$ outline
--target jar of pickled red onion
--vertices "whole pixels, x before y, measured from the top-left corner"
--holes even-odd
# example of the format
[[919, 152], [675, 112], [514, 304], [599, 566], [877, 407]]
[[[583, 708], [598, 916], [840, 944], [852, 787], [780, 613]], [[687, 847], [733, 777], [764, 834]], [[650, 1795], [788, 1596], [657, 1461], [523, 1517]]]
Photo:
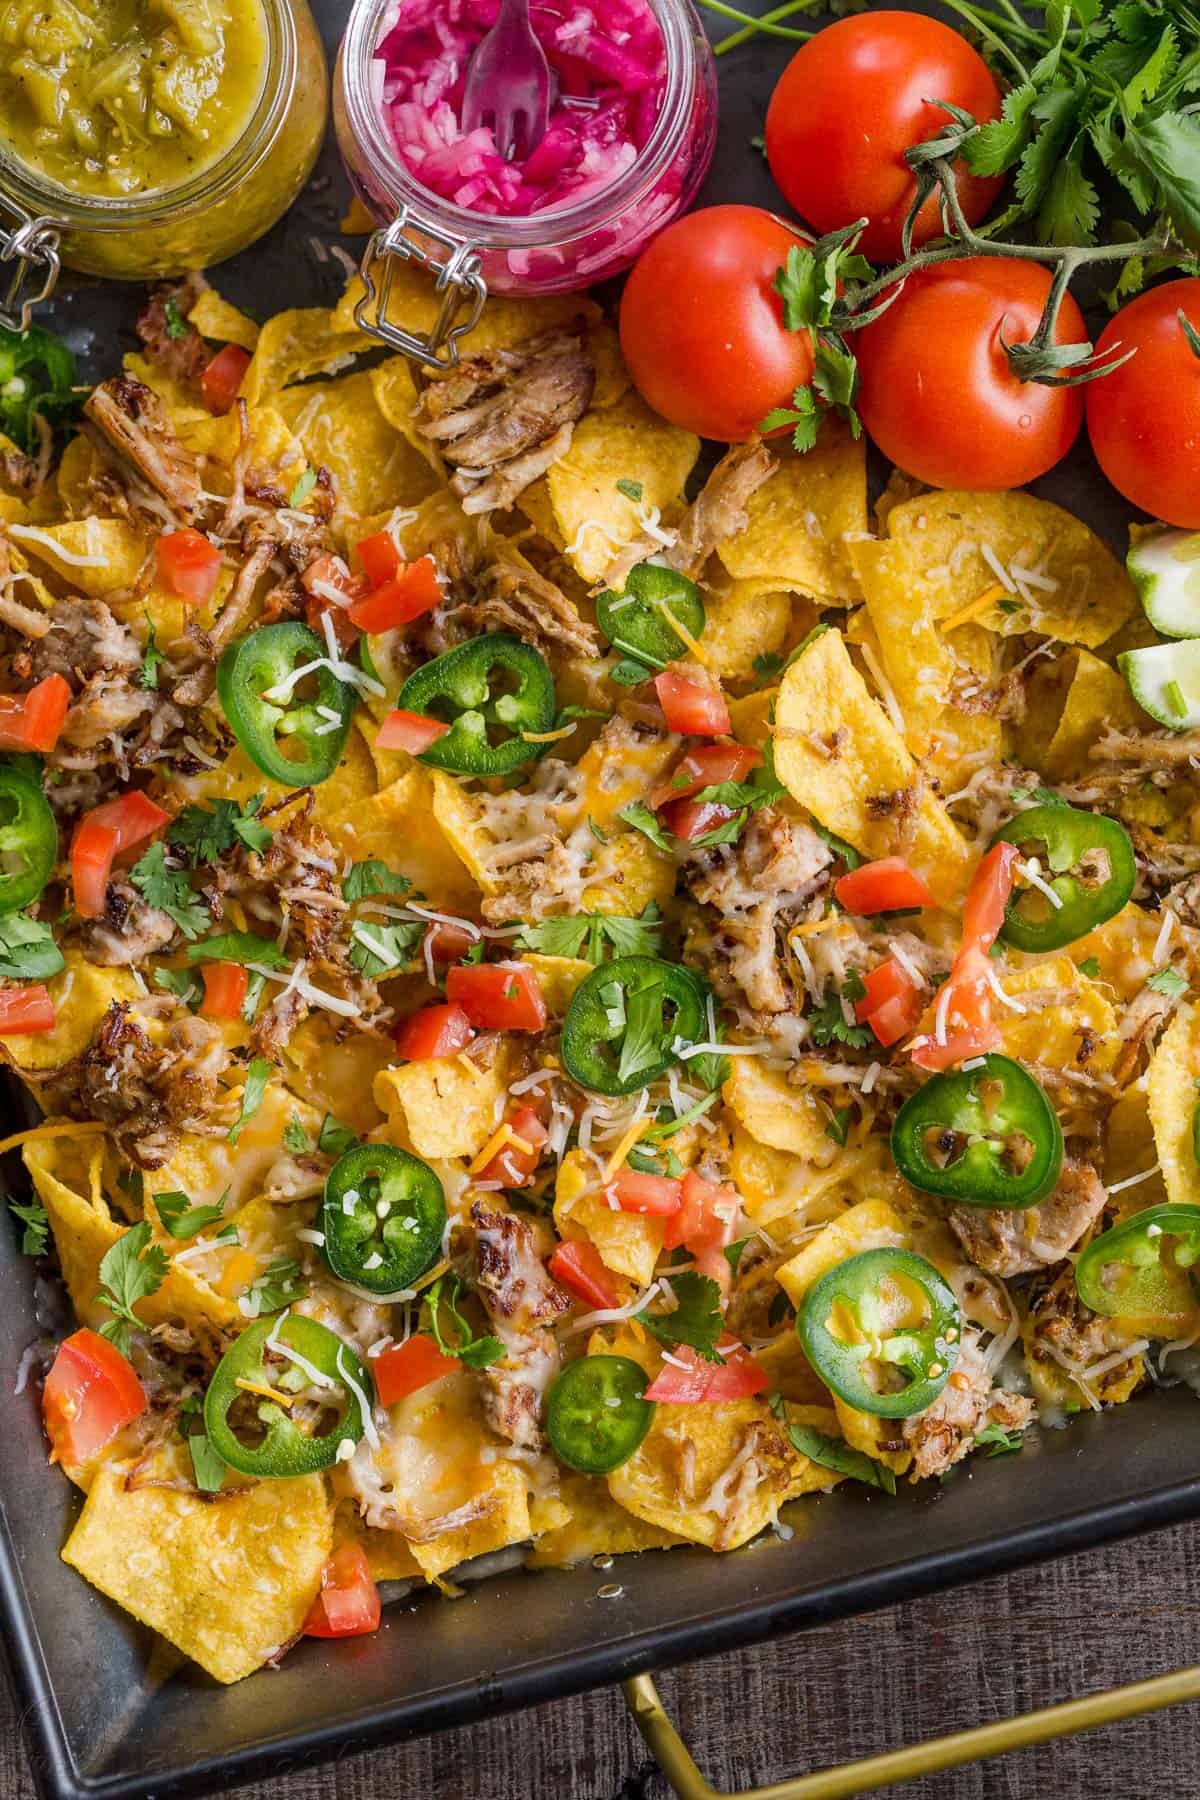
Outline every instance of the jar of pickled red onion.
[[[489, 128], [464, 132], [459, 119], [468, 58], [496, 18], [499, 0], [355, 0], [341, 48], [334, 86], [334, 116], [340, 149], [353, 185], [377, 226], [362, 262], [366, 292], [357, 310], [358, 323], [391, 345], [432, 366], [451, 367], [488, 294], [527, 295], [579, 290], [622, 272], [656, 233], [689, 206], [711, 162], [717, 125], [716, 75], [711, 48], [690, 0], [531, 0], [531, 23], [551, 65], [553, 93], [547, 131], [528, 156], [505, 162]], [[388, 309], [395, 258], [418, 262], [433, 274], [444, 297], [439, 318], [430, 333], [410, 331]]]

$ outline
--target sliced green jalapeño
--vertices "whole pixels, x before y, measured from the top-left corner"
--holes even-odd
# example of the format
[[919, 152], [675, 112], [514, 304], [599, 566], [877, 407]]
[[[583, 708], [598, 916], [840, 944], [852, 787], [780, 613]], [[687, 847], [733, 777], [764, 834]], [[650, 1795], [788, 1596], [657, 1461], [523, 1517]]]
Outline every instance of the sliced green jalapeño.
[[1012, 1209], [1031, 1207], [1055, 1189], [1063, 1162], [1063, 1138], [1058, 1116], [1043, 1089], [1017, 1062], [998, 1054], [988, 1054], [968, 1067], [930, 1077], [900, 1108], [891, 1132], [891, 1149], [898, 1171], [915, 1187], [966, 1205]]
[[564, 1022], [561, 1049], [566, 1072], [583, 1087], [615, 1097], [647, 1087], [677, 1060], [676, 1042], [699, 1043], [707, 1026], [704, 993], [697, 979], [684, 967], [649, 955], [619, 957], [595, 970], [581, 984], [570, 1002]]
[[337, 678], [328, 665], [326, 645], [304, 624], [292, 621], [263, 626], [230, 643], [219, 661], [216, 678], [217, 694], [231, 729], [248, 757], [271, 779], [290, 787], [315, 786], [326, 780], [338, 766], [348, 734], [355, 690]]
[[[214, 1449], [231, 1468], [258, 1479], [280, 1479], [313, 1473], [335, 1464], [341, 1444], [357, 1444], [365, 1430], [364, 1410], [374, 1405], [373, 1380], [355, 1352], [336, 1334], [314, 1320], [292, 1313], [260, 1320], [243, 1332], [221, 1359], [209, 1385], [204, 1404], [205, 1431]], [[284, 1396], [303, 1393], [305, 1399], [288, 1408], [257, 1392], [265, 1387]]]
[[[701, 637], [706, 621], [704, 604], [697, 584], [673, 570], [651, 561], [636, 566], [627, 577], [623, 593], [605, 589], [596, 599], [597, 623], [614, 648], [648, 666], [660, 669], [689, 652], [690, 644]], [[682, 633], [672, 628], [673, 618], [684, 628]]]
[[555, 714], [555, 691], [550, 668], [537, 650], [508, 633], [491, 633], [463, 643], [420, 667], [406, 680], [398, 698], [399, 709], [424, 714], [450, 725], [451, 729], [420, 755], [423, 762], [457, 773], [485, 777], [506, 775], [538, 755], [541, 747], [536, 737], [552, 730]]
[[554, 1453], [571, 1468], [588, 1475], [606, 1475], [627, 1462], [645, 1438], [654, 1417], [655, 1405], [643, 1397], [648, 1376], [636, 1362], [624, 1356], [588, 1355], [564, 1368], [550, 1387], [546, 1403], [546, 1433]]
[[1023, 951], [1037, 954], [1056, 950], [1084, 936], [1121, 910], [1132, 895], [1136, 879], [1136, 865], [1131, 839], [1121, 823], [1099, 814], [1053, 803], [1030, 808], [1010, 820], [991, 841], [1018, 844], [1027, 864], [1036, 860], [1042, 880], [1054, 898], [1034, 884], [1014, 887], [1000, 935], [1004, 941]]
[[1200, 1304], [1193, 1270], [1200, 1257], [1200, 1207], [1183, 1204], [1161, 1204], [1144, 1210], [1096, 1237], [1081, 1253], [1075, 1265], [1076, 1288], [1081, 1301], [1094, 1312], [1110, 1317], [1159, 1320], [1189, 1314]]
[[0, 766], [0, 913], [8, 913], [25, 907], [41, 894], [53, 870], [58, 854], [58, 830], [53, 812], [40, 787], [33, 779], [13, 768]]
[[330, 1171], [326, 1182], [322, 1219], [325, 1258], [337, 1278], [382, 1296], [406, 1289], [438, 1260], [447, 1219], [442, 1184], [430, 1166], [398, 1147], [360, 1143], [343, 1154]]
[[894, 1248], [881, 1248], [854, 1255], [822, 1276], [804, 1298], [795, 1325], [808, 1360], [821, 1380], [841, 1399], [859, 1411], [889, 1418], [907, 1417], [926, 1410], [940, 1395], [954, 1367], [960, 1339], [960, 1313], [953, 1291], [933, 1264], [915, 1253]]

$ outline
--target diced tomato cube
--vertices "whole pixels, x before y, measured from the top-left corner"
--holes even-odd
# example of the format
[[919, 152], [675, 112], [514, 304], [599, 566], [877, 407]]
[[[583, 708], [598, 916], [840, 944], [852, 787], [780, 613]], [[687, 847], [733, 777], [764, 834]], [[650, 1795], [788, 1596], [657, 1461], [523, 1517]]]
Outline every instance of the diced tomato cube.
[[623, 1167], [603, 1190], [605, 1199], [615, 1203], [618, 1209], [627, 1212], [662, 1217], [671, 1217], [679, 1212], [682, 1194], [682, 1184], [679, 1179], [660, 1176]]
[[732, 730], [727, 702], [720, 689], [685, 676], [672, 669], [667, 669], [655, 678], [655, 688], [669, 730], [684, 735], [716, 737], [728, 734]]
[[221, 569], [221, 553], [206, 535], [191, 528], [183, 528], [162, 534], [157, 540], [156, 556], [159, 573], [164, 584], [171, 593], [193, 605], [202, 605], [211, 600], [219, 581]]
[[458, 1004], [433, 1004], [421, 1008], [404, 1019], [397, 1028], [394, 1039], [398, 1056], [405, 1061], [422, 1061], [450, 1057], [465, 1049], [475, 1036], [466, 1012]]
[[98, 1454], [122, 1428], [140, 1416], [146, 1407], [146, 1394], [130, 1362], [102, 1335], [84, 1327], [61, 1342], [43, 1388], [43, 1416], [55, 1459], [72, 1466], [79, 1466]]
[[448, 970], [446, 982], [447, 999], [462, 1006], [473, 1024], [481, 1030], [541, 1031], [546, 1023], [547, 1011], [536, 972], [523, 961], [474, 965], [458, 964]]
[[361, 1544], [346, 1542], [333, 1552], [322, 1573], [321, 1586], [302, 1628], [304, 1635], [326, 1638], [371, 1634], [378, 1629], [381, 1617], [381, 1599]]
[[378, 1398], [383, 1406], [390, 1406], [462, 1367], [460, 1359], [444, 1356], [431, 1336], [419, 1332], [413, 1334], [401, 1344], [388, 1348], [371, 1361]]
[[548, 1267], [551, 1277], [578, 1301], [596, 1309], [615, 1309], [619, 1303], [613, 1280], [595, 1245], [585, 1240], [572, 1240], [560, 1243], [549, 1260]]
[[403, 559], [399, 548], [391, 532], [385, 529], [369, 536], [355, 544], [356, 552], [371, 588], [377, 588], [394, 578], [402, 567]]
[[205, 368], [201, 380], [201, 392], [205, 407], [215, 416], [223, 416], [231, 410], [251, 359], [249, 354], [239, 345], [228, 344], [218, 351]]
[[726, 1360], [719, 1364], [706, 1361], [691, 1347], [681, 1345], [671, 1352], [672, 1360], [664, 1363], [658, 1375], [645, 1391], [645, 1399], [676, 1404], [715, 1403], [745, 1398], [764, 1391], [769, 1385], [768, 1376], [744, 1345], [728, 1335], [718, 1341], [717, 1350]]
[[422, 940], [422, 955], [427, 955], [435, 964], [444, 965], [462, 960], [479, 940], [478, 935], [471, 932], [466, 926], [438, 921], [428, 927]]
[[838, 879], [834, 885], [834, 896], [847, 911], [862, 916], [896, 910], [930, 907], [936, 903], [927, 883], [910, 868], [903, 857], [893, 856], [861, 864]]
[[401, 569], [397, 575], [354, 604], [350, 611], [351, 620], [363, 631], [379, 634], [406, 624], [433, 610], [444, 598], [432, 558], [427, 556]]
[[77, 828], [71, 851], [72, 880], [76, 913], [85, 918], [100, 917], [104, 912], [109, 878], [115, 856], [151, 837], [171, 816], [139, 790], [132, 790], [99, 806], [85, 815]]
[[864, 979], [865, 994], [854, 1004], [858, 1022], [868, 1024], [882, 1047], [888, 1047], [915, 1029], [923, 1010], [923, 991], [919, 982], [895, 959], [888, 959], [871, 971]]
[[54, 1005], [48, 990], [42, 983], [0, 989], [0, 1036], [39, 1034], [53, 1030], [56, 1018]]
[[201, 1016], [221, 1020], [234, 1020], [240, 1017], [249, 990], [249, 971], [242, 965], [224, 962], [202, 964], [200, 971], [204, 983], [205, 993], [199, 1009]]
[[664, 1237], [664, 1250], [684, 1246], [692, 1255], [701, 1273], [717, 1281], [723, 1292], [727, 1292], [731, 1282], [731, 1271], [723, 1250], [732, 1242], [740, 1209], [740, 1198], [735, 1189], [703, 1179], [690, 1168], [682, 1179], [680, 1209], [668, 1220]]
[[450, 726], [429, 716], [401, 709], [393, 709], [384, 719], [379, 728], [376, 739], [377, 746], [382, 749], [404, 750], [415, 756], [419, 756], [448, 733]]
[[742, 782], [757, 767], [761, 765], [763, 758], [759, 751], [748, 746], [731, 742], [718, 744], [692, 746], [686, 751], [670, 774], [651, 792], [649, 804], [656, 810], [670, 802], [686, 801], [703, 788], [726, 782]]
[[737, 810], [718, 802], [689, 800], [685, 799], [668, 803], [659, 809], [659, 817], [665, 829], [682, 842], [692, 842], [737, 816]]
[[44, 679], [23, 696], [0, 696], [0, 751], [47, 752], [55, 748], [72, 699], [70, 687], [62, 674], [54, 673]]

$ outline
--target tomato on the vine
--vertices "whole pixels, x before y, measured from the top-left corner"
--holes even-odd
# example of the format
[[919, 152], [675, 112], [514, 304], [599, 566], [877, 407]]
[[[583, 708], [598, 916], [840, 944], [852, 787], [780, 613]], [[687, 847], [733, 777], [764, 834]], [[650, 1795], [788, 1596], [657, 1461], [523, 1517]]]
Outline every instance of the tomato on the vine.
[[1200, 332], [1200, 279], [1183, 277], [1133, 298], [1107, 325], [1096, 343], [1097, 360], [1133, 349], [1136, 353], [1120, 367], [1089, 383], [1086, 390], [1087, 425], [1093, 452], [1108, 479], [1129, 502], [1168, 524], [1189, 529], [1200, 527], [1200, 362], [1179, 319], [1179, 311]]
[[[934, 264], [910, 275], [898, 297], [878, 319], [851, 336], [861, 372], [856, 406], [867, 431], [881, 451], [902, 470], [935, 487], [990, 491], [1020, 486], [1042, 474], [1063, 458], [1081, 428], [1084, 402], [1079, 387], [1055, 387], [1018, 379], [1010, 367], [1003, 345], [1030, 341], [1037, 326], [1051, 286], [1050, 272], [1035, 262], [987, 255]], [[1087, 343], [1088, 333], [1078, 306], [1068, 293], [1060, 308], [1053, 337], [1055, 345]]]
[[795, 388], [809, 384], [814, 366], [810, 333], [785, 329], [781, 301], [772, 284], [792, 245], [806, 241], [800, 232], [764, 210], [741, 204], [702, 209], [672, 223], [642, 254], [628, 278], [620, 308], [620, 343], [635, 386], [651, 407], [679, 428], [728, 442], [747, 440], [771, 409], [789, 405]]
[[[821, 233], [844, 227], [865, 216], [870, 222], [856, 248], [874, 262], [893, 262], [901, 256], [901, 230], [915, 195], [915, 178], [904, 158], [905, 149], [936, 136], [953, 121], [938, 101], [962, 107], [982, 123], [999, 117], [1002, 102], [998, 87], [982, 58], [958, 33], [939, 21], [912, 12], [874, 11], [842, 19], [824, 28], [798, 50], [775, 88], [764, 125], [766, 154], [776, 182], [799, 215]], [[973, 176], [959, 162], [954, 171], [959, 200], [970, 225], [984, 218], [1003, 180]], [[926, 200], [915, 223], [913, 242], [916, 247], [942, 232], [937, 192]]]

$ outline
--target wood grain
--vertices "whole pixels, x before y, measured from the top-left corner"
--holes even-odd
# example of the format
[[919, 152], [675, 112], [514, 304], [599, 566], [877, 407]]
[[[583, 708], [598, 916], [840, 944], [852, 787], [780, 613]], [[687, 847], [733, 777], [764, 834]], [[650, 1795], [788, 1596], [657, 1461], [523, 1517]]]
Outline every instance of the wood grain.
[[[1183, 1666], [1200, 1656], [1200, 1531], [1179, 1528], [841, 1623], [677, 1671], [659, 1681], [664, 1698], [708, 1777], [723, 1789], [759, 1784], [797, 1772]], [[599, 1692], [319, 1769], [306, 1769], [240, 1790], [254, 1800], [670, 1800], [616, 1691]], [[1185, 1707], [891, 1790], [909, 1800], [1193, 1800], [1200, 1791], [1200, 1715]], [[9, 1696], [0, 1686], [0, 1800], [34, 1800]]]

